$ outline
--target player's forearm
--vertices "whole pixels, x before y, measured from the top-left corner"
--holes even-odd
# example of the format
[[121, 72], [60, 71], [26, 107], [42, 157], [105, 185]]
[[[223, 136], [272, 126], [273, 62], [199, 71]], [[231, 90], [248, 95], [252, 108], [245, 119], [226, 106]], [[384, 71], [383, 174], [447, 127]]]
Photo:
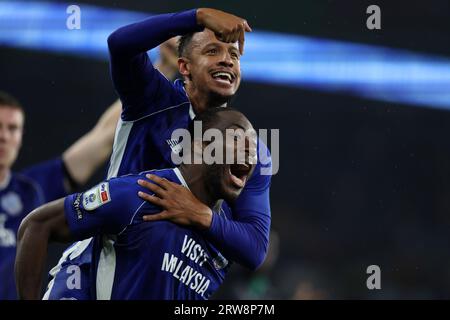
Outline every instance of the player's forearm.
[[[81, 138], [66, 151], [63, 155], [63, 160], [70, 175], [78, 186], [84, 185], [94, 173], [108, 158], [111, 153], [112, 147], [112, 141], [110, 142], [111, 146], [107, 146], [106, 141], [102, 139], [93, 132], [89, 132]], [[75, 190], [69, 190], [69, 192], [73, 192]]]
[[112, 142], [114, 138], [114, 132], [122, 110], [122, 106], [119, 99], [109, 106], [99, 119], [93, 130], [97, 131], [97, 133], [101, 133], [101, 131], [108, 131], [108, 133], [104, 135]]
[[[250, 179], [242, 192], [232, 207], [232, 220], [227, 219], [222, 215], [214, 214], [212, 222], [207, 234], [210, 239], [215, 243], [219, 250], [221, 250], [236, 262], [248, 268], [253, 270], [259, 267], [263, 262], [267, 253], [271, 221], [270, 192], [271, 176], [265, 176], [261, 175], [256, 172]], [[255, 170], [260, 170], [259, 164]]]
[[114, 139], [115, 129], [121, 113], [121, 101], [117, 101], [109, 107], [101, 117], [95, 127], [72, 145], [63, 155], [64, 162], [72, 178], [80, 185], [85, 184], [100, 166], [107, 161], [111, 153]]
[[196, 10], [192, 10], [175, 13], [156, 15], [143, 21], [122, 27], [111, 34], [108, 39], [108, 44], [111, 56], [132, 57], [138, 54], [143, 53], [156, 47], [172, 37], [202, 30], [204, 28], [197, 23]]
[[48, 242], [52, 240], [64, 242], [72, 240], [69, 230], [64, 218], [63, 199], [59, 199], [36, 209], [23, 220], [19, 228], [18, 235], [18, 241], [15, 268], [16, 285], [20, 299], [39, 299], [41, 291], [41, 282], [47, 255]]
[[40, 299], [42, 276], [47, 255], [47, 251], [49, 235], [49, 230], [39, 223], [37, 223], [31, 219], [24, 219], [19, 230], [17, 252], [15, 266], [15, 272], [17, 291], [20, 299], [31, 300], [35, 300]]

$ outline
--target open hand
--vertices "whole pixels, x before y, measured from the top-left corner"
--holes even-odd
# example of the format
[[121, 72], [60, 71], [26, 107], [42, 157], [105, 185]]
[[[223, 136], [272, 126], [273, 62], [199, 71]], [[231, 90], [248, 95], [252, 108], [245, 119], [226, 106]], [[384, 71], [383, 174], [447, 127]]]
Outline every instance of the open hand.
[[138, 184], [143, 187], [150, 190], [154, 195], [139, 191], [138, 195], [143, 199], [162, 208], [164, 210], [157, 214], [147, 215], [143, 217], [144, 221], [149, 221], [168, 220], [180, 225], [196, 227], [200, 229], [206, 229], [210, 227], [212, 219], [212, 210], [195, 197], [188, 189], [182, 186], [155, 175], [147, 174], [146, 176], [150, 181], [139, 179]]

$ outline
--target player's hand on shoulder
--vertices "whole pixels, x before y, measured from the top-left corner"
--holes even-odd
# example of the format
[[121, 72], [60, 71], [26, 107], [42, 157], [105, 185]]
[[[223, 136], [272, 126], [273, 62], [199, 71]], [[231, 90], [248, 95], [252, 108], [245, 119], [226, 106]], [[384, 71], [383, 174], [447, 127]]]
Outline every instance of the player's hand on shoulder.
[[231, 43], [239, 41], [239, 48], [242, 55], [243, 53], [245, 32], [250, 32], [252, 31], [247, 21], [242, 18], [219, 10], [208, 8], [199, 8], [197, 11], [197, 23], [213, 31], [218, 39], [224, 42]]
[[162, 208], [161, 212], [157, 214], [147, 215], [143, 217], [144, 221], [149, 221], [168, 220], [181, 225], [190, 226], [202, 229], [206, 229], [210, 227], [212, 219], [212, 212], [210, 208], [199, 200], [186, 188], [180, 185], [155, 175], [147, 174], [146, 176], [150, 181], [142, 179], [138, 179], [138, 184], [153, 193], [153, 195], [140, 191], [138, 193], [139, 197], [153, 204]]

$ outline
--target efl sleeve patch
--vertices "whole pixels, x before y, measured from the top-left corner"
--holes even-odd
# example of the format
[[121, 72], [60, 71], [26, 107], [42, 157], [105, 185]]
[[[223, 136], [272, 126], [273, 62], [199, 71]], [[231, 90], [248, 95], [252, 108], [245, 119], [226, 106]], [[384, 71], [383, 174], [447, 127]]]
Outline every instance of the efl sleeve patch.
[[109, 182], [103, 182], [87, 191], [83, 195], [83, 206], [86, 211], [91, 211], [111, 201], [109, 189]]

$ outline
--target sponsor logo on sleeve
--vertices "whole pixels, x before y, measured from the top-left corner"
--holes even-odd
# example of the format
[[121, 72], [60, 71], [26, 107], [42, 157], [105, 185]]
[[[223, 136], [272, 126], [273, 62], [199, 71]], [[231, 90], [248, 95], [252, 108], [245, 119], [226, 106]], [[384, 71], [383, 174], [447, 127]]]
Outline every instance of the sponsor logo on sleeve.
[[83, 195], [83, 206], [86, 211], [91, 211], [111, 201], [109, 189], [109, 182], [103, 182], [98, 185], [85, 192]]

